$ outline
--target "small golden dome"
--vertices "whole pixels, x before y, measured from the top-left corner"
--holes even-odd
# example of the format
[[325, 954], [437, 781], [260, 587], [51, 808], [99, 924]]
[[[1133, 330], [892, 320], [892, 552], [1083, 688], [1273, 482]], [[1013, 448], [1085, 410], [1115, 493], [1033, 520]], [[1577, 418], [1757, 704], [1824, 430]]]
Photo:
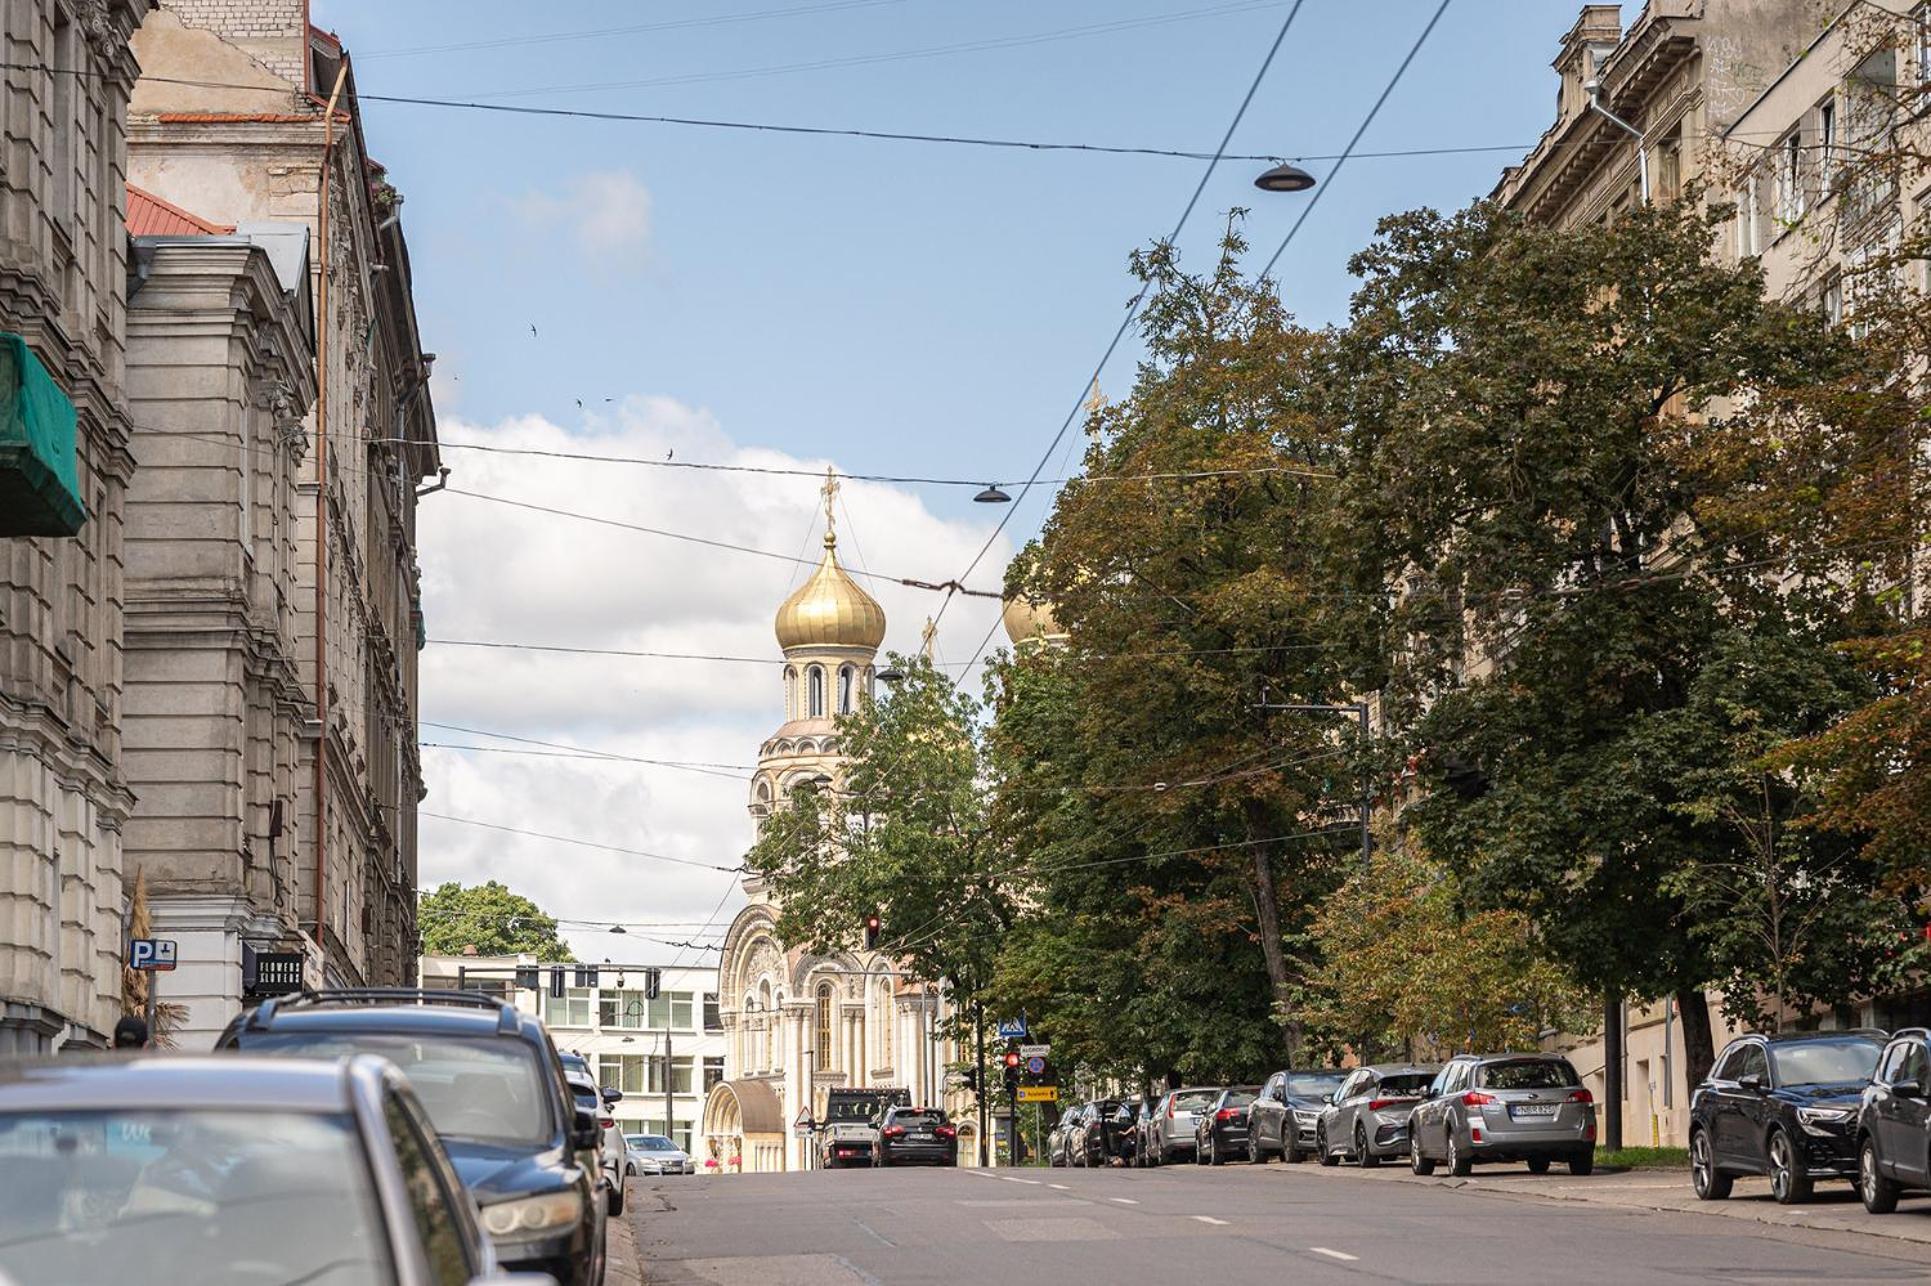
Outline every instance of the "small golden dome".
[[1016, 596], [1006, 600], [1002, 613], [1002, 623], [1007, 634], [1015, 645], [1043, 640], [1052, 642], [1064, 640], [1067, 636], [1055, 619], [1049, 605]]
[[783, 649], [817, 646], [858, 647], [876, 650], [885, 638], [886, 622], [882, 608], [843, 568], [836, 557], [836, 535], [828, 529], [824, 537], [824, 557], [809, 579], [788, 597], [777, 613], [774, 630]]

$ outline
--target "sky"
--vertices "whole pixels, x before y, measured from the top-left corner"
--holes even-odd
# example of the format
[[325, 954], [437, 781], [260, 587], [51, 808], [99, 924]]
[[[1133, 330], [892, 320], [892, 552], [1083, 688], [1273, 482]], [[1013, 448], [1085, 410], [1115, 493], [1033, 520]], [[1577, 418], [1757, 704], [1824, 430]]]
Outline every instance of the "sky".
[[[369, 101], [378, 95], [775, 124], [1213, 152], [1293, 0], [680, 0], [536, 5], [489, 0], [314, 0], [312, 20], [341, 37], [354, 58], [369, 148], [402, 192], [421, 333], [438, 357], [433, 388], [443, 441], [805, 470], [1002, 482], [1015, 495], [1075, 405], [1134, 291], [1127, 254], [1169, 232], [1206, 167], [1202, 160], [957, 146], [510, 114]], [[430, 644], [423, 656], [421, 881], [501, 879], [565, 920], [637, 922], [625, 936], [574, 927], [568, 937], [583, 959], [714, 961], [674, 942], [715, 941], [741, 898], [729, 870], [750, 842], [746, 774], [782, 713], [772, 614], [816, 552], [816, 480], [499, 454], [450, 447], [451, 489], [421, 502], [419, 536]], [[1304, 0], [1228, 152], [1305, 158], [1322, 195], [1275, 270], [1288, 306], [1309, 325], [1346, 321], [1349, 260], [1384, 214], [1482, 197], [1550, 123], [1557, 41], [1577, 16], [1578, 0], [1455, 0], [1359, 145], [1362, 151], [1495, 148], [1429, 156], [1358, 157], [1330, 175], [1341, 153], [1439, 0]], [[851, 482], [840, 497], [841, 552], [853, 566], [887, 576], [942, 581], [963, 575], [1003, 515], [964, 488]], [[1230, 210], [1241, 207], [1258, 268], [1315, 194], [1263, 194], [1251, 182], [1265, 163], [1228, 160], [1216, 167], [1179, 242], [1185, 261], [1204, 267]], [[936, 655], [959, 671], [993, 625], [996, 603], [962, 597], [945, 610]], [[1005, 561], [1045, 517], [1050, 487], [1026, 496], [965, 583], [997, 590]], [[913, 651], [937, 594], [869, 581], [889, 615], [888, 649]], [[503, 504], [468, 491], [764, 550], [767, 558]], [[452, 646], [461, 640], [745, 658], [699, 661]], [[1126, 389], [1139, 354], [1129, 340], [1099, 377], [1102, 392]], [[1042, 474], [1062, 477], [1076, 429]]]

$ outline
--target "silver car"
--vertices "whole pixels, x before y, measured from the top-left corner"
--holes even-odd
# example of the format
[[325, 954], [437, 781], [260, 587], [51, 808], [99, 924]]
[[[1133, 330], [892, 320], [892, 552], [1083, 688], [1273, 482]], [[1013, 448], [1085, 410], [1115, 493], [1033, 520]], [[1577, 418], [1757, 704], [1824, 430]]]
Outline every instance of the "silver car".
[[1457, 1176], [1466, 1176], [1476, 1162], [1521, 1161], [1534, 1173], [1545, 1173], [1555, 1159], [1566, 1160], [1572, 1175], [1592, 1173], [1597, 1130], [1593, 1098], [1565, 1057], [1539, 1054], [1461, 1055], [1446, 1064], [1430, 1085], [1410, 1120], [1410, 1162], [1414, 1174], [1429, 1175], [1441, 1161]]
[[1153, 1164], [1166, 1164], [1182, 1157], [1191, 1158], [1195, 1151], [1194, 1112], [1208, 1108], [1219, 1097], [1224, 1087], [1188, 1087], [1169, 1092], [1160, 1099], [1149, 1122], [1149, 1161]]
[[1316, 1130], [1316, 1154], [1323, 1166], [1335, 1166], [1344, 1157], [1367, 1169], [1378, 1166], [1383, 1159], [1397, 1159], [1407, 1154], [1409, 1117], [1439, 1069], [1438, 1065], [1387, 1064], [1356, 1068], [1333, 1094], [1330, 1104], [1322, 1110]]
[[624, 1136], [628, 1151], [626, 1173], [636, 1175], [689, 1175], [695, 1172], [693, 1159], [667, 1136], [648, 1134], [632, 1134]]

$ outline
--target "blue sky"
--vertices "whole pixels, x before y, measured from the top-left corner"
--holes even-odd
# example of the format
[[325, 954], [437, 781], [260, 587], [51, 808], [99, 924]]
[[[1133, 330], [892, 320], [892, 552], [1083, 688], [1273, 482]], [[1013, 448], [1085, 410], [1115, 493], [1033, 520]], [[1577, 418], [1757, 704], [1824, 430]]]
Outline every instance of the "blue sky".
[[[435, 390], [445, 440], [789, 467], [1014, 481], [1026, 476], [1075, 401], [1133, 291], [1125, 257], [1170, 228], [1203, 169], [1200, 161], [1006, 151], [516, 116], [369, 102], [365, 137], [402, 192], [425, 346], [440, 353]], [[751, 839], [745, 769], [782, 717], [771, 619], [801, 567], [490, 504], [450, 492], [424, 501], [419, 536], [430, 638], [723, 654], [743, 661], [660, 660], [429, 645], [421, 671], [426, 811], [422, 829], [422, 880], [503, 878], [561, 917], [679, 920], [713, 941], [739, 899], [731, 874], [481, 828], [481, 821], [731, 868]], [[317, 0], [314, 17], [351, 47], [361, 92], [824, 126], [1212, 150], [1288, 9], [1287, 0], [971, 0], [805, 0], [549, 5], [448, 0]], [[1485, 192], [1550, 122], [1555, 42], [1575, 19], [1576, 0], [1456, 0], [1363, 144], [1363, 150], [1499, 145], [1506, 151], [1350, 162], [1279, 264], [1286, 299], [1311, 324], [1344, 319], [1350, 285], [1344, 265], [1383, 214], [1422, 205], [1456, 207]], [[455, 486], [776, 551], [815, 554], [814, 480], [614, 466], [450, 450]], [[1231, 151], [1311, 156], [1341, 151], [1437, 0], [1307, 0]], [[960, 575], [999, 517], [964, 491], [855, 483], [843, 495], [841, 552], [856, 567], [937, 581]], [[1310, 198], [1257, 192], [1252, 162], [1219, 169], [1181, 242], [1192, 263], [1206, 263], [1227, 209], [1245, 207], [1261, 263]], [[957, 668], [994, 626], [996, 603], [961, 598], [945, 616], [937, 655]], [[890, 622], [887, 647], [911, 651], [937, 596], [873, 580]], [[1037, 493], [970, 581], [996, 588], [1005, 560], [1046, 512]], [[671, 947], [584, 929], [572, 941], [585, 956], [669, 957]], [[686, 764], [552, 757], [490, 733]], [[1124, 348], [1101, 384], [1116, 395], [1131, 382], [1135, 348]], [[550, 35], [646, 24], [659, 29], [572, 40]], [[897, 55], [989, 40], [1001, 47], [910, 57]], [[714, 21], [766, 9], [783, 16]]]

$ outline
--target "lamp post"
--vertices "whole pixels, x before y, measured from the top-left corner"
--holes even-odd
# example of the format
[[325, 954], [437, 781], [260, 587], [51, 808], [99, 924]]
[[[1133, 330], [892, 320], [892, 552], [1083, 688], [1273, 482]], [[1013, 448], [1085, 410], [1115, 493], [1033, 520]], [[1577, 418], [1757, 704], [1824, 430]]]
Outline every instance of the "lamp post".
[[[1351, 714], [1357, 718], [1364, 747], [1370, 734], [1369, 721], [1369, 708], [1366, 702], [1340, 703], [1263, 703], [1257, 709], [1268, 710]], [[1369, 865], [1371, 858], [1371, 776], [1364, 767], [1360, 811], [1360, 828], [1361, 856], [1364, 869]]]

